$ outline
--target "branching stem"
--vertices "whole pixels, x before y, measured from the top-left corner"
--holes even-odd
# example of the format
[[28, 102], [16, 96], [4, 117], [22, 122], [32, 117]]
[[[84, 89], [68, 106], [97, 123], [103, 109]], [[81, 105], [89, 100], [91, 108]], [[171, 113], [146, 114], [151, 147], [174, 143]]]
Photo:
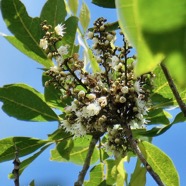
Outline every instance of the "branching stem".
[[89, 168], [92, 155], [95, 147], [100, 137], [99, 135], [95, 135], [97, 136], [92, 136], [92, 137], [89, 147], [87, 155], [85, 160], [84, 163], [83, 167], [80, 173], [79, 174], [78, 179], [74, 184], [74, 186], [82, 186], [84, 181], [85, 176]]
[[152, 168], [145, 158], [140, 149], [135, 139], [133, 138], [131, 129], [127, 127], [126, 126], [127, 137], [129, 141], [131, 147], [134, 151], [146, 169], [153, 178], [158, 185], [159, 186], [165, 186], [161, 180], [161, 178], [159, 176]]
[[183, 113], [183, 114], [186, 118], [186, 104], [183, 102], [181, 97], [173, 81], [173, 79], [172, 79], [170, 74], [164, 63], [163, 62], [160, 64], [166, 78], [173, 93], [178, 104], [180, 108]]

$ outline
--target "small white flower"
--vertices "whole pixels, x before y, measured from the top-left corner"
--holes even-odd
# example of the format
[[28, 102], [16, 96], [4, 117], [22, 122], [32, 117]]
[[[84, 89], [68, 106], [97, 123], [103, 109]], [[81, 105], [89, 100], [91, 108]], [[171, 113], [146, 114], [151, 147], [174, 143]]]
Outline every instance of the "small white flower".
[[45, 39], [40, 39], [40, 41], [39, 46], [45, 50], [48, 48], [48, 41]]
[[64, 62], [64, 60], [62, 56], [58, 56], [55, 58], [58, 65], [59, 65]]
[[140, 94], [140, 92], [143, 92], [141, 88], [139, 80], [138, 82], [137, 80], [134, 84], [134, 90], [138, 93], [136, 94]]
[[82, 116], [86, 118], [96, 115], [98, 115], [101, 109], [100, 105], [96, 102], [90, 104], [86, 107], [83, 107]]
[[85, 96], [85, 92], [86, 91], [82, 90], [78, 93], [78, 97], [84, 97]]
[[67, 55], [69, 51], [68, 50], [68, 46], [66, 45], [64, 46], [60, 46], [57, 50], [60, 55], [63, 56], [63, 55]]
[[61, 71], [61, 68], [58, 66], [52, 66], [54, 67], [50, 67], [50, 71], [51, 70], [55, 72], [57, 72]]
[[65, 27], [64, 23], [62, 26], [62, 24], [58, 24], [54, 29], [57, 35], [59, 35], [63, 37], [65, 33], [64, 31]]
[[107, 98], [105, 96], [101, 96], [103, 97], [98, 98], [98, 101], [101, 107], [105, 107], [107, 104]]

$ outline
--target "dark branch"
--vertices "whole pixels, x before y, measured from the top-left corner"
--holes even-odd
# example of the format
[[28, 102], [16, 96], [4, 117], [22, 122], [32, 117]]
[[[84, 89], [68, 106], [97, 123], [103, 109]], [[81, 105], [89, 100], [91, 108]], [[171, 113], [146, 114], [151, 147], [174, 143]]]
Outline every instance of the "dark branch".
[[172, 78], [171, 77], [169, 72], [165, 65], [162, 63], [160, 64], [166, 78], [172, 91], [179, 106], [185, 117], [186, 117], [186, 104], [183, 102], [181, 97], [174, 83]]
[[101, 136], [92, 136], [92, 139], [90, 143], [87, 155], [82, 169], [80, 173], [79, 174], [78, 179], [74, 184], [74, 186], [82, 186], [84, 181], [85, 176], [89, 168], [92, 155], [95, 147], [100, 137]]
[[153, 178], [158, 185], [159, 186], [165, 186], [161, 180], [161, 178], [159, 176], [152, 168], [145, 158], [140, 149], [138, 146], [138, 145], [135, 139], [133, 138], [131, 129], [127, 127], [126, 126], [127, 137], [129, 141], [131, 147], [134, 151], [146, 169]]

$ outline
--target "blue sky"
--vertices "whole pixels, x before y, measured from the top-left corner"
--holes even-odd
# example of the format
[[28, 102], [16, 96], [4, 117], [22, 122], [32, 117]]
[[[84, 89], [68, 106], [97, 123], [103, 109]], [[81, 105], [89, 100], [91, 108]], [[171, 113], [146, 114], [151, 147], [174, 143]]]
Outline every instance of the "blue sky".
[[[0, 51], [1, 61], [0, 86], [13, 83], [25, 83], [42, 92], [43, 92], [43, 89], [41, 81], [41, 77], [42, 71], [38, 69], [40, 65], [27, 57], [9, 44], [4, 38], [0, 37]], [[51, 147], [48, 148], [31, 166], [26, 169], [20, 179], [21, 185], [28, 185], [31, 180], [35, 179], [37, 184], [42, 186], [51, 185], [50, 183], [56, 183], [52, 185], [62, 185], [63, 186], [72, 185], [77, 178], [78, 173], [81, 169], [81, 167], [68, 163], [61, 163], [49, 161]], [[173, 161], [180, 175], [181, 185], [186, 185], [186, 180], [185, 174], [186, 172], [186, 159], [185, 161], [186, 145], [184, 142], [186, 141], [186, 127], [185, 123], [180, 123], [180, 124], [173, 126], [168, 132], [161, 136], [153, 139], [153, 143], [163, 150]], [[57, 122], [43, 123], [36, 123], [20, 121], [8, 116], [0, 109], [0, 138], [3, 138], [13, 136], [27, 136], [44, 139], [57, 128]], [[111, 22], [116, 20], [116, 15], [115, 10], [109, 9], [103, 9], [91, 4], [89, 0], [87, 2], [91, 11], [91, 20], [93, 21], [102, 16], [106, 18]], [[0, 185], [13, 186], [13, 181], [8, 179], [7, 175], [13, 170], [13, 166], [12, 161], [0, 164]], [[45, 1], [45, 0], [32, 1], [26, 0], [21, 1], [25, 4], [28, 12], [32, 16], [38, 16]], [[10, 34], [6, 28], [5, 24], [0, 15], [0, 32]], [[154, 186], [156, 185], [152, 178], [148, 176], [147, 186]], [[130, 172], [132, 170], [134, 163], [132, 163], [126, 167]], [[175, 111], [170, 112], [175, 115], [178, 111], [178, 109]], [[1, 102], [0, 106], [2, 106]]]

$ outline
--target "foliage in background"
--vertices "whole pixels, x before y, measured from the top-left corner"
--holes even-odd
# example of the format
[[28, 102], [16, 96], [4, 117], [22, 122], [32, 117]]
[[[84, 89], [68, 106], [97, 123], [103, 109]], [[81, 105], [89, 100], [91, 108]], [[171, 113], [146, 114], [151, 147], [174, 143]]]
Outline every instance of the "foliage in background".
[[[145, 1], [127, 1], [119, 0], [115, 1], [93, 0], [93, 3], [104, 8], [115, 8], [118, 13], [118, 21], [122, 30], [137, 51], [137, 56], [138, 62], [136, 66], [136, 74], [141, 75], [152, 70], [155, 75], [152, 92], [150, 95], [152, 101], [152, 105], [149, 109], [146, 118], [149, 122], [147, 128], [133, 129], [132, 133], [135, 139], [139, 140], [139, 146], [147, 161], [159, 176], [165, 185], [179, 185], [179, 176], [170, 158], [158, 148], [154, 146], [151, 142], [152, 137], [160, 135], [164, 133], [174, 125], [181, 121], [185, 121], [184, 114], [179, 113], [171, 124], [169, 120], [170, 115], [163, 109], [174, 106], [178, 106], [162, 70], [159, 64], [163, 59], [171, 74], [176, 80], [178, 86], [185, 87], [185, 81], [184, 70], [186, 67], [186, 58], [184, 38], [185, 36], [185, 19], [184, 0], [180, 0], [173, 2], [166, 0], [148, 3]], [[79, 14], [78, 16], [78, 0], [69, 0], [68, 3], [61, 0], [48, 0], [43, 7], [39, 18], [33, 18], [29, 16], [24, 5], [18, 0], [1, 0], [1, 9], [3, 18], [9, 30], [12, 32], [13, 36], [4, 36], [10, 43], [23, 53], [40, 64], [46, 71], [56, 65], [43, 49], [39, 45], [39, 41], [45, 34], [40, 25], [45, 19], [53, 28], [59, 24], [64, 24], [66, 29], [64, 35], [59, 42], [63, 46], [68, 46], [68, 54], [64, 57], [67, 59], [79, 52], [79, 48], [82, 47], [84, 51], [82, 58], [93, 73], [101, 71], [97, 61], [99, 60], [94, 54], [87, 43], [85, 35], [89, 25], [90, 17], [89, 9], [84, 1], [81, 5]], [[20, 120], [40, 122], [56, 121], [60, 123], [65, 120], [65, 107], [71, 103], [72, 97], [65, 97], [63, 92], [51, 86], [45, 88], [44, 95], [28, 85], [22, 84], [13, 84], [0, 87], [0, 99], [3, 103], [3, 109], [8, 115]], [[66, 132], [62, 127], [50, 134], [46, 140], [26, 137], [13, 137], [1, 139], [0, 162], [12, 160], [15, 158], [15, 150], [19, 148], [19, 157], [32, 154], [22, 162], [19, 168], [21, 174], [28, 165], [34, 161], [46, 148], [52, 144], [56, 144], [55, 148], [51, 151], [51, 160], [54, 161], [64, 162], [68, 161], [78, 164], [83, 165], [87, 155], [92, 134], [81, 137], [73, 138], [73, 134]], [[127, 153], [125, 157], [117, 159], [101, 148], [99, 143], [95, 148], [91, 160], [92, 168], [90, 172], [90, 179], [83, 184], [87, 185], [123, 185], [127, 179], [127, 173], [123, 167], [123, 163], [133, 157], [134, 153]], [[135, 169], [128, 184], [131, 185], [138, 183], [145, 186], [146, 170], [138, 159]], [[110, 31], [117, 30], [117, 23], [109, 23], [106, 28]], [[182, 89], [178, 89], [183, 102], [186, 98], [186, 91]], [[50, 79], [47, 73], [43, 73], [43, 86]], [[53, 111], [53, 108], [61, 110], [62, 114], [58, 115]], [[105, 135], [100, 143], [105, 143], [108, 137]], [[77, 36], [79, 42], [77, 46], [76, 41]], [[61, 101], [60, 95], [64, 96]], [[78, 88], [84, 91], [83, 87]]]

